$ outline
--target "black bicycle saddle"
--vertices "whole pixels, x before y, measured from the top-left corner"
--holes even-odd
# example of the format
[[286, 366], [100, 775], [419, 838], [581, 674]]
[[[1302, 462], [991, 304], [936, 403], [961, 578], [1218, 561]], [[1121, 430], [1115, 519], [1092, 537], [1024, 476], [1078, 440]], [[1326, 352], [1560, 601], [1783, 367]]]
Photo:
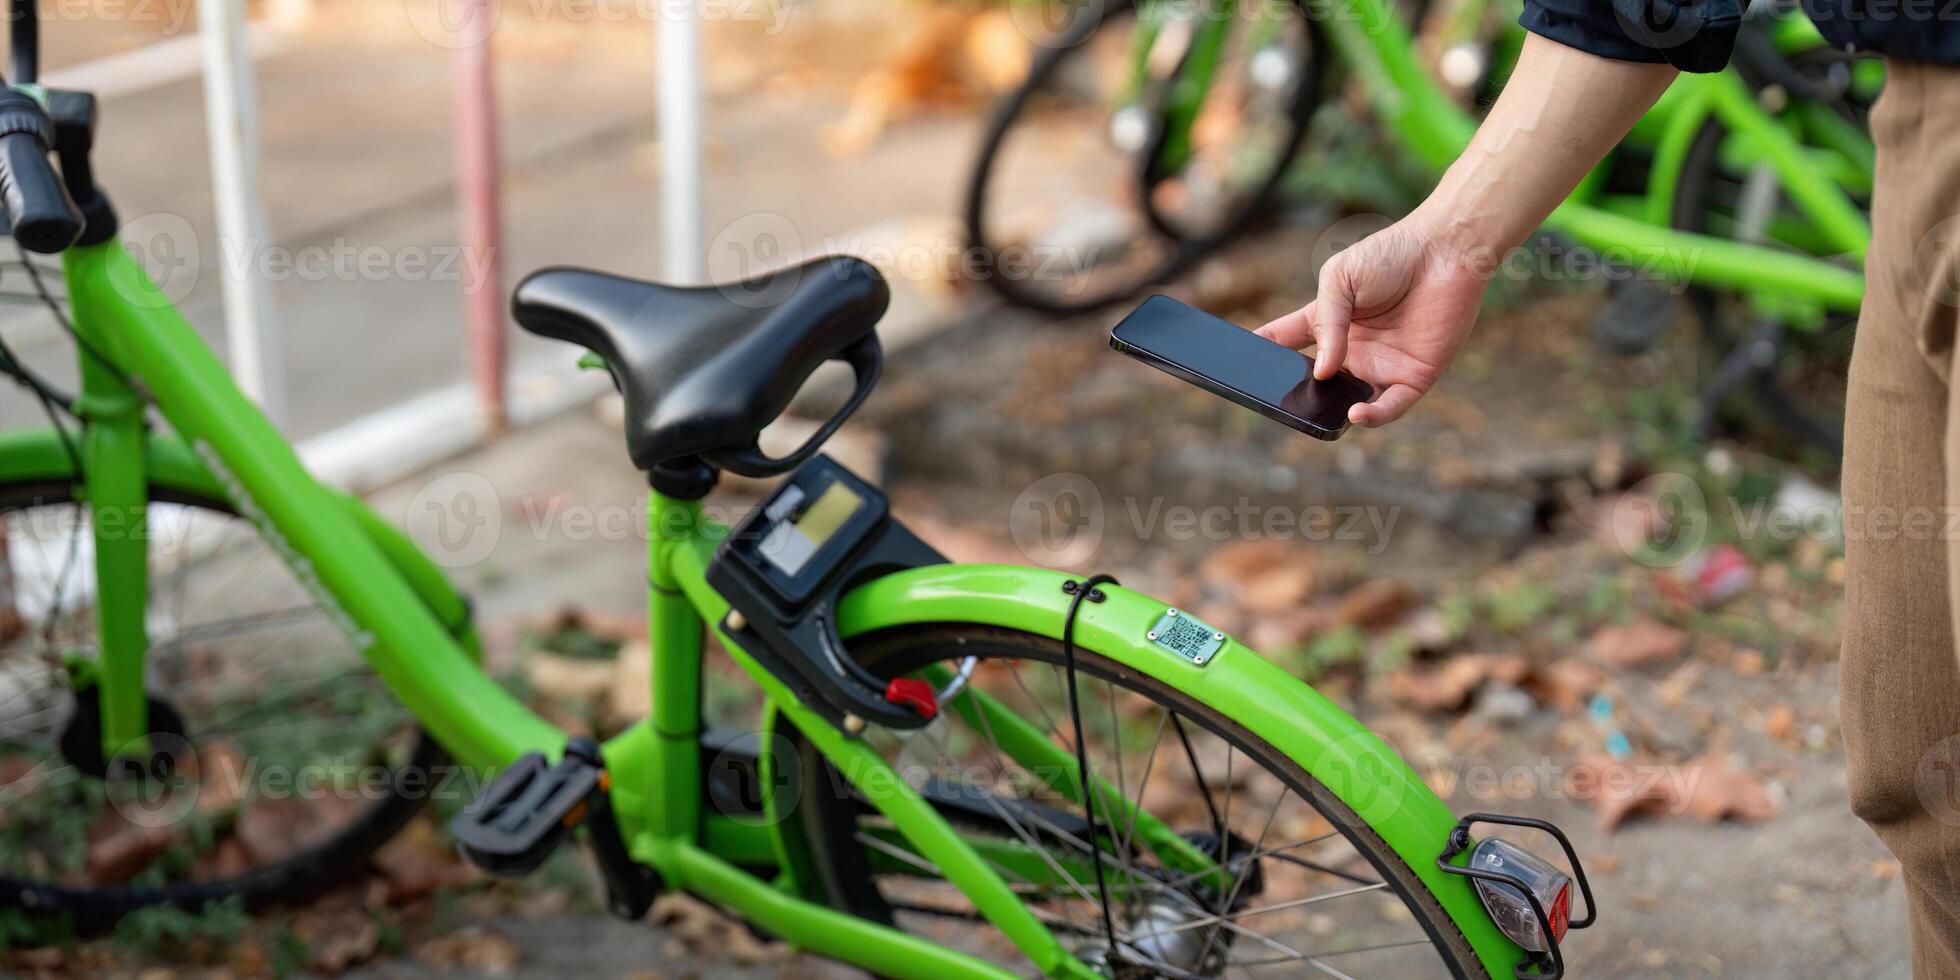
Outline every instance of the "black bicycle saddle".
[[[627, 450], [638, 469], [651, 470], [658, 463], [692, 457], [752, 477], [784, 472], [806, 459], [861, 402], [875, 380], [883, 358], [873, 327], [889, 305], [889, 288], [874, 266], [853, 257], [831, 255], [734, 284], [682, 288], [570, 267], [547, 268], [529, 275], [515, 290], [512, 313], [520, 326], [532, 333], [585, 346], [603, 358], [625, 398]], [[758, 433], [785, 410], [801, 385], [821, 363], [834, 358], [846, 360], [856, 370], [858, 386], [849, 403], [797, 452], [782, 458], [765, 457], [755, 446]]]

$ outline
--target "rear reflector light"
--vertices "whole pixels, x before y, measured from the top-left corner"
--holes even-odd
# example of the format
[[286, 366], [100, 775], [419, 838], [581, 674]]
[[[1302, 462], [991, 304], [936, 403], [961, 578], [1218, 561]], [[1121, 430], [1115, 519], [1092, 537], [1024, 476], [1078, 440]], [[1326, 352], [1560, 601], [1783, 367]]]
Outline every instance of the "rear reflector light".
[[1481, 900], [1500, 930], [1526, 950], [1546, 953], [1563, 938], [1570, 915], [1571, 878], [1546, 861], [1508, 841], [1493, 838], [1481, 841], [1473, 848], [1468, 867], [1500, 874], [1530, 890], [1545, 911], [1552, 934], [1549, 943], [1532, 905], [1516, 885], [1480, 878], [1475, 881]]

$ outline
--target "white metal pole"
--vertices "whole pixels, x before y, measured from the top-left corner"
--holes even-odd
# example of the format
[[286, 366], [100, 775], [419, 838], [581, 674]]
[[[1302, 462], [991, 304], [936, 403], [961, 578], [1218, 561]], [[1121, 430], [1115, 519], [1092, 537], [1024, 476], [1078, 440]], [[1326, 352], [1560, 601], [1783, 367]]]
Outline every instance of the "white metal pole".
[[260, 273], [258, 258], [268, 243], [265, 217], [257, 183], [258, 124], [242, 0], [198, 0], [199, 29], [204, 66], [207, 126], [219, 241], [217, 255], [223, 293], [228, 356], [232, 372], [245, 392], [277, 421], [282, 410], [278, 380], [278, 347], [272, 312], [269, 282]]
[[656, 26], [658, 137], [660, 142], [664, 277], [672, 281], [689, 284], [706, 282], [703, 225], [701, 97], [700, 62], [701, 34], [697, 0], [666, 0], [657, 7], [661, 12]]

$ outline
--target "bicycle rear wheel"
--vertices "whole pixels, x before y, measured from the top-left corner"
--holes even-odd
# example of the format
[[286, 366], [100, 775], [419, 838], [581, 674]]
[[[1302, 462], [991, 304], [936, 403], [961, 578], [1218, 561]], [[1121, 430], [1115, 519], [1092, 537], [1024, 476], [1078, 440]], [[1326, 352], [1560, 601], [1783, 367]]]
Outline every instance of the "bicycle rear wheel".
[[[1114, 961], [1116, 977], [1295, 976], [1310, 972], [1352, 977], [1486, 976], [1462, 934], [1405, 863], [1363, 820], [1295, 762], [1203, 702], [1090, 652], [1077, 650], [1077, 688], [1091, 771], [1232, 874], [1230, 887], [1214, 887], [1170, 867], [1138, 828], [1134, 806], [1120, 805], [1094, 820], [1056, 786], [1056, 774], [1025, 763], [1026, 750], [983, 711], [969, 716], [950, 708], [926, 728], [910, 733], [875, 732], [866, 736], [1023, 895], [1030, 909], [1085, 959]], [[1031, 975], [1036, 971], [888, 823], [843, 788], [848, 785], [808, 743], [791, 735], [798, 746], [796, 810], [828, 902], [855, 915], [890, 924]], [[853, 653], [873, 670], [892, 677], [970, 656], [980, 658], [971, 683], [1045, 739], [1074, 752], [1063, 652], [1054, 640], [999, 628], [952, 624], [891, 629], [853, 641]]]

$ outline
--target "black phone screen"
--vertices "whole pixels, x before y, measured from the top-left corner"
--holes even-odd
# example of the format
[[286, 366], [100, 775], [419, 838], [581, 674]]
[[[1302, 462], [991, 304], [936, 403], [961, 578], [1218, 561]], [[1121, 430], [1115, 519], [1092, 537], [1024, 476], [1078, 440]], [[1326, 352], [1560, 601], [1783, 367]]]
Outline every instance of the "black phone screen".
[[1332, 438], [1347, 428], [1349, 407], [1373, 398], [1373, 386], [1343, 371], [1324, 381], [1313, 379], [1311, 358], [1207, 313], [1161, 295], [1146, 300], [1111, 332], [1112, 346], [1201, 387], [1321, 438]]

